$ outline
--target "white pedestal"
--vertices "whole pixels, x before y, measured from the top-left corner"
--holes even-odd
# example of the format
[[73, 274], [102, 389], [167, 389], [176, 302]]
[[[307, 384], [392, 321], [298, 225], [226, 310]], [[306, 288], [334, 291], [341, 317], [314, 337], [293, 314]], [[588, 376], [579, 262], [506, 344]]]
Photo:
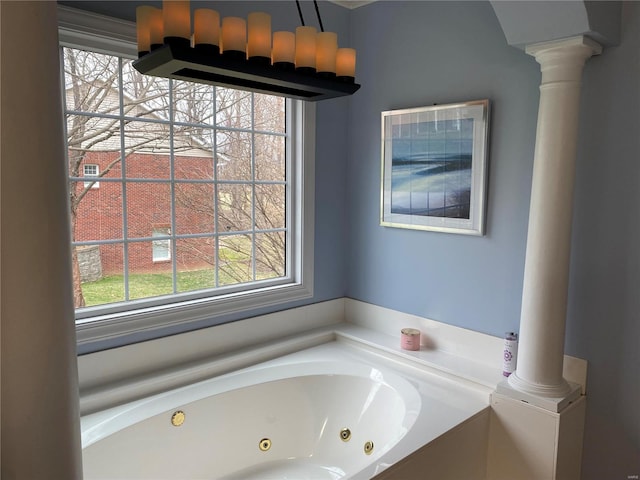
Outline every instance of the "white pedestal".
[[579, 480], [580, 476], [586, 398], [582, 395], [558, 413], [505, 396], [499, 393], [493, 393], [491, 401], [492, 412], [490, 424], [487, 475], [487, 480]]

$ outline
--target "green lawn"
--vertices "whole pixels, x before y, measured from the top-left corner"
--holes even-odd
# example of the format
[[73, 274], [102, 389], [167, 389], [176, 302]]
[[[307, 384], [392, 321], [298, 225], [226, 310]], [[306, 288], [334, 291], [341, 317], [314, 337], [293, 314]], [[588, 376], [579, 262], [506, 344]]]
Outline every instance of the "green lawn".
[[[120, 275], [106, 276], [99, 281], [83, 283], [82, 288], [86, 306], [100, 305], [124, 300], [124, 277]], [[131, 299], [149, 298], [173, 293], [172, 278], [171, 273], [159, 273], [155, 274], [129, 274], [129, 295]], [[205, 269], [178, 273], [177, 278], [177, 288], [179, 292], [184, 292], [215, 287], [213, 271]]]

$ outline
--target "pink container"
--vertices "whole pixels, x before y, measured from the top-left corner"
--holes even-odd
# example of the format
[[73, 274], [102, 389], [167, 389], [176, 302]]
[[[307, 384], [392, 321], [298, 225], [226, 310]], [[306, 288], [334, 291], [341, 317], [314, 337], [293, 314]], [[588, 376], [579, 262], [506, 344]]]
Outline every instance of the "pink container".
[[403, 328], [401, 331], [401, 348], [407, 350], [414, 351], [418, 351], [420, 348], [420, 331], [416, 329], [410, 328]]

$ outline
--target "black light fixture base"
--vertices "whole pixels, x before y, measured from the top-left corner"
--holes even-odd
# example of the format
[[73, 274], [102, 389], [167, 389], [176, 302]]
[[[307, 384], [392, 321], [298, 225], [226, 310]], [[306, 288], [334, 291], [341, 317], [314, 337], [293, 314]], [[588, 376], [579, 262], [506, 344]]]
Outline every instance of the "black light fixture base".
[[341, 82], [345, 84], [355, 84], [355, 78], [351, 76], [339, 76], [335, 77], [337, 81]]
[[317, 75], [322, 78], [331, 79], [335, 79], [336, 77], [336, 76], [335, 72], [318, 72]]
[[234, 60], [242, 61], [246, 61], [247, 57], [246, 56], [246, 52], [237, 50], [224, 50], [222, 53], [223, 57], [227, 59]]
[[165, 45], [132, 62], [133, 66], [141, 73], [155, 76], [224, 86], [262, 93], [267, 93], [310, 101], [315, 101], [350, 95], [356, 92], [360, 87], [350, 76], [351, 82], [346, 82], [339, 78], [330, 79], [288, 70], [269, 65], [263, 65], [248, 61], [244, 58], [233, 58], [224, 54], [217, 56], [208, 55], [193, 48], [184, 48], [171, 45]]
[[190, 39], [179, 37], [170, 36], [168, 37], [164, 37], [164, 44], [174, 46], [180, 48], [189, 48], [190, 46]]
[[280, 70], [291, 71], [295, 71], [295, 64], [292, 62], [288, 62], [282, 61], [280, 62], [275, 62], [273, 63], [273, 67], [278, 69]]
[[220, 49], [218, 45], [208, 44], [203, 44], [205, 43], [201, 44], [196, 44], [194, 47], [195, 50], [202, 54], [215, 56], [220, 55]]
[[316, 74], [316, 69], [313, 67], [296, 67], [295, 70], [298, 73], [308, 76], [312, 76]]
[[271, 65], [271, 60], [269, 57], [261, 56], [252, 56], [248, 58], [249, 62], [256, 64], [268, 66], [269, 65]]

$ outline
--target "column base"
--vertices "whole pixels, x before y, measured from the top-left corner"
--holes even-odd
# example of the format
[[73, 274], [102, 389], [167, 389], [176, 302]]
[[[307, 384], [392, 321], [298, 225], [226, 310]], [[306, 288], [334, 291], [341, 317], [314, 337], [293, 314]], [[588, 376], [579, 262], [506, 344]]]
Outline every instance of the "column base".
[[547, 388], [535, 393], [528, 389], [522, 380], [516, 377], [514, 372], [509, 378], [504, 380], [497, 385], [496, 392], [510, 398], [514, 399], [557, 413], [580, 397], [581, 393], [581, 385], [576, 383], [566, 382], [556, 391]]

